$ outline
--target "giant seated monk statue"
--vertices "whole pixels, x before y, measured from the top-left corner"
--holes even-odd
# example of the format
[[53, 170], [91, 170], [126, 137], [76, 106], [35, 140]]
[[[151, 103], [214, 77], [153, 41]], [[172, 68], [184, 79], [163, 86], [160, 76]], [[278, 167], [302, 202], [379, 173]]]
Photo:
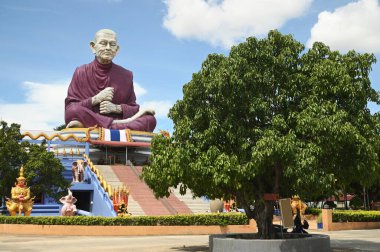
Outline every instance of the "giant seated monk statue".
[[153, 132], [156, 125], [156, 121], [153, 110], [147, 110], [139, 111], [139, 106], [136, 102], [136, 98], [133, 85], [133, 76], [132, 72], [112, 62], [119, 49], [115, 32], [107, 29], [103, 29], [98, 31], [95, 35], [94, 41], [90, 41], [90, 47], [96, 58], [91, 63], [80, 66], [76, 69], [69, 87], [67, 96], [65, 100], [65, 120], [67, 128], [82, 127], [91, 127], [96, 125], [101, 127], [113, 129], [128, 129]]

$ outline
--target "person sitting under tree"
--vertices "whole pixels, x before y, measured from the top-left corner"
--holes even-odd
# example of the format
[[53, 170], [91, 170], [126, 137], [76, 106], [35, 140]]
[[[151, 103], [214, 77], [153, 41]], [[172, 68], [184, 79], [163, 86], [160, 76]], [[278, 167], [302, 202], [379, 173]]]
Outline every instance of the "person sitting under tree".
[[294, 227], [292, 233], [309, 233], [303, 229], [308, 229], [309, 226], [307, 221], [304, 219], [302, 224], [302, 218], [304, 215], [307, 205], [303, 202], [300, 199], [298, 195], [294, 195], [291, 201], [292, 212], [294, 217]]

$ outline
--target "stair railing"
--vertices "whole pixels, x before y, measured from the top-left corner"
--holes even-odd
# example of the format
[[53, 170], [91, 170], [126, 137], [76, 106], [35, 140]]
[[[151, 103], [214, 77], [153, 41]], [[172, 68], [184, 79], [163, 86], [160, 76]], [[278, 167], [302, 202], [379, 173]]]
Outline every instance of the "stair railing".
[[93, 173], [95, 173], [100, 183], [100, 184], [104, 190], [104, 191], [108, 193], [109, 198], [112, 199], [113, 193], [112, 187], [107, 182], [103, 177], [101, 174], [101, 173], [97, 167], [96, 169], [96, 167], [90, 159], [86, 154], [83, 154], [83, 156], [86, 160], [88, 164], [88, 166]]
[[88, 164], [89, 169], [95, 174], [99, 181], [99, 182], [103, 189], [108, 195], [111, 202], [112, 202], [114, 210], [117, 214], [121, 204], [124, 204], [126, 208], [128, 206], [129, 188], [123, 184], [121, 187], [116, 188], [112, 188], [112, 186], [108, 184], [101, 174], [100, 170], [93, 164], [89, 157], [85, 154], [83, 154], [83, 156], [86, 160]]

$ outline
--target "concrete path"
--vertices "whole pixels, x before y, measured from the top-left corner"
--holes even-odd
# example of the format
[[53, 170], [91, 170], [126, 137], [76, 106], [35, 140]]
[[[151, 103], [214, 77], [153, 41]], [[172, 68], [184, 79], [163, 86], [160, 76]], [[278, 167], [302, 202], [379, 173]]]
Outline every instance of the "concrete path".
[[208, 236], [204, 235], [198, 236], [161, 236], [129, 237], [100, 237], [66, 236], [50, 236], [0, 235], [0, 251], [9, 252], [64, 252], [71, 251], [69, 252], [85, 251], [98, 252], [102, 251], [117, 252], [135, 251], [142, 252], [191, 251], [208, 251]]
[[[330, 236], [331, 243], [331, 247], [334, 252], [339, 252], [344, 251], [351, 252], [356, 251], [367, 251], [380, 252], [380, 229], [376, 229], [372, 230], [350, 230], [340, 231], [322, 232]], [[310, 233], [316, 233], [315, 231]]]
[[[91, 251], [95, 252], [106, 251], [119, 252], [123, 251], [154, 252], [208, 251], [208, 235], [169, 236], [122, 237], [99, 237], [77, 236], [43, 236], [21, 235], [0, 235], [0, 251], [9, 252], [42, 252], [53, 251], [62, 252]], [[332, 252], [360, 252], [365, 251], [380, 252], [380, 229], [375, 230], [355, 230], [345, 231], [323, 232], [312, 230], [311, 233], [322, 233], [330, 235]]]

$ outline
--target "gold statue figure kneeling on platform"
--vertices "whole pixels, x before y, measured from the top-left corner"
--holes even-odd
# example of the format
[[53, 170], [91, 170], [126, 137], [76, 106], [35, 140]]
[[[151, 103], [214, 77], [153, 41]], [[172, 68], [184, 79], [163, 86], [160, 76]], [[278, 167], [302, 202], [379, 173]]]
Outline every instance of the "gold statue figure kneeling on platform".
[[297, 195], [296, 195], [292, 197], [291, 204], [293, 214], [294, 222], [294, 227], [292, 232], [295, 233], [306, 233], [308, 232], [304, 229], [308, 229], [309, 225], [307, 221], [304, 216], [307, 205], [303, 202], [301, 201], [299, 196]]
[[17, 182], [13, 188], [12, 186], [11, 193], [11, 199], [7, 198], [6, 206], [11, 216], [16, 216], [17, 212], [20, 216], [22, 212], [24, 212], [24, 216], [30, 216], [34, 201], [33, 203], [34, 196], [32, 199], [30, 196], [30, 188], [25, 186], [27, 186], [25, 177], [24, 176], [24, 168], [25, 167], [21, 166], [20, 171], [20, 175], [17, 179]]

